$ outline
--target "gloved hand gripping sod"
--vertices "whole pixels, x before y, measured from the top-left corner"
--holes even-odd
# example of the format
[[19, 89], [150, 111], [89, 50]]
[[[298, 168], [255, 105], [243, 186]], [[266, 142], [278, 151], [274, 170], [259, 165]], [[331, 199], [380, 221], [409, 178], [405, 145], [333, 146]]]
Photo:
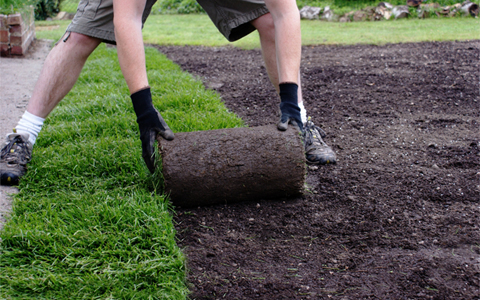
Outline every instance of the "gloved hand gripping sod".
[[280, 96], [281, 100], [280, 107], [281, 115], [279, 123], [277, 124], [277, 128], [283, 131], [287, 130], [289, 123], [293, 125], [298, 127], [303, 132], [303, 123], [301, 119], [300, 109], [298, 105], [298, 98], [297, 93], [298, 89], [298, 85], [294, 83], [283, 83], [279, 85], [280, 89]]
[[146, 88], [131, 95], [134, 110], [137, 116], [137, 121], [139, 128], [142, 145], [142, 156], [149, 170], [153, 173], [155, 169], [154, 144], [157, 134], [159, 134], [166, 140], [174, 140], [174, 135], [158, 111], [153, 107], [150, 88]]

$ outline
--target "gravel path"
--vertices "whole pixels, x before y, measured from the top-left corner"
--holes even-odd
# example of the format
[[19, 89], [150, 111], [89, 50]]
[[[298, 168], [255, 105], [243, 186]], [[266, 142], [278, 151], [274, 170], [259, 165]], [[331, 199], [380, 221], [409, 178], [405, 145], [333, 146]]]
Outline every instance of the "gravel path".
[[[0, 129], [1, 143], [3, 143], [5, 135], [11, 131], [23, 114], [28, 103], [36, 81], [40, 73], [44, 61], [50, 50], [51, 41], [47, 40], [35, 40], [32, 45], [27, 54], [23, 57], [9, 58], [2, 57], [0, 60], [0, 82], [1, 86], [0, 101], [1, 106], [0, 113]], [[11, 209], [11, 197], [8, 195], [19, 191], [16, 187], [0, 186], [0, 231], [5, 221], [5, 217]]]

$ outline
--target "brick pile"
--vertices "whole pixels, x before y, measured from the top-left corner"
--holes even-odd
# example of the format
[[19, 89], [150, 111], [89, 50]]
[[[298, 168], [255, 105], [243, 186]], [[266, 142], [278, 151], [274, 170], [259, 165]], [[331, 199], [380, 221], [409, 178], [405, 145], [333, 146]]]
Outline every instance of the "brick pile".
[[29, 6], [14, 14], [6, 15], [0, 14], [0, 55], [3, 56], [24, 55], [35, 38], [34, 10], [33, 6]]

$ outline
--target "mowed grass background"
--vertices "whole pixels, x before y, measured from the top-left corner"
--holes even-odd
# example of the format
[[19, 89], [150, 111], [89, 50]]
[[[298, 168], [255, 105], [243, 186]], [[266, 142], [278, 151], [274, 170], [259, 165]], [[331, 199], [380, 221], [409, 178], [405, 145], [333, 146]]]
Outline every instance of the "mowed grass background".
[[[176, 244], [173, 222], [174, 209], [158, 187], [158, 177], [150, 175], [141, 158], [141, 149], [135, 117], [126, 86], [119, 67], [115, 48], [101, 45], [89, 59], [75, 87], [49, 117], [35, 147], [29, 171], [20, 184], [20, 193], [14, 196], [13, 212], [0, 236], [0, 299], [185, 299], [188, 294], [185, 258]], [[152, 48], [146, 48], [147, 66], [155, 104], [174, 132], [204, 130], [243, 126], [243, 122], [225, 109], [218, 95], [205, 89], [200, 81], [185, 73]], [[302, 20], [304, 44], [342, 44], [371, 43], [380, 44], [396, 42], [479, 39], [479, 19], [462, 18], [358, 23], [344, 24]], [[147, 43], [182, 45], [186, 44], [216, 46], [228, 45], [205, 15], [159, 15], [150, 17], [143, 32]], [[68, 22], [37, 22], [37, 38], [59, 40]], [[258, 47], [258, 37], [256, 33], [234, 44], [245, 49]], [[52, 30], [40, 30], [47, 25], [59, 25]]]
[[[371, 44], [381, 45], [391, 43], [397, 43], [431, 41], [444, 41], [480, 39], [480, 18], [465, 17], [461, 18], [403, 19], [375, 22], [356, 22], [344, 23], [313, 20], [302, 20], [302, 44], [307, 45], [327, 44], [334, 45]], [[229, 45], [246, 49], [260, 48], [257, 32], [231, 44], [220, 34], [207, 15], [197, 14], [190, 15], [153, 15], [148, 18], [143, 31], [145, 43], [168, 45], [189, 45], [222, 46]], [[37, 38], [51, 39], [56, 40], [64, 33], [69, 21], [55, 21], [51, 22], [42, 21], [36, 22]]]

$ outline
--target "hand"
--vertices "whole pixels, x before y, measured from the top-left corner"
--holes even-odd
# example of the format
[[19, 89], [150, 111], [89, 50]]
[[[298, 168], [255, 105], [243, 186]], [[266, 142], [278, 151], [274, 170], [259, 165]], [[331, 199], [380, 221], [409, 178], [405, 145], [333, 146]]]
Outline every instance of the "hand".
[[277, 128], [282, 131], [287, 130], [289, 122], [299, 130], [303, 132], [303, 123], [301, 117], [301, 110], [298, 104], [298, 84], [290, 82], [279, 83], [279, 94], [281, 101], [280, 106], [281, 116], [280, 120], [277, 125]]
[[140, 137], [142, 144], [142, 156], [147, 166], [151, 173], [154, 173], [155, 169], [155, 157], [154, 144], [157, 134], [160, 134], [164, 139], [169, 140], [174, 140], [174, 135], [172, 131], [168, 126], [160, 114], [155, 108], [154, 113], [144, 114], [139, 118], [137, 118], [137, 122], [139, 126], [140, 132]]
[[140, 132], [140, 138], [142, 142], [142, 156], [147, 166], [152, 174], [155, 170], [154, 144], [156, 137], [159, 133], [165, 140], [173, 140], [174, 135], [158, 111], [153, 107], [150, 88], [148, 87], [139, 91], [138, 91], [131, 95], [132, 103], [135, 111]]
[[303, 131], [303, 123], [301, 119], [300, 110], [300, 109], [297, 104], [290, 103], [286, 102], [282, 102], [280, 105], [281, 116], [280, 120], [277, 125], [277, 128], [282, 131], [283, 131], [287, 130], [289, 122], [291, 125], [298, 127], [299, 130]]

